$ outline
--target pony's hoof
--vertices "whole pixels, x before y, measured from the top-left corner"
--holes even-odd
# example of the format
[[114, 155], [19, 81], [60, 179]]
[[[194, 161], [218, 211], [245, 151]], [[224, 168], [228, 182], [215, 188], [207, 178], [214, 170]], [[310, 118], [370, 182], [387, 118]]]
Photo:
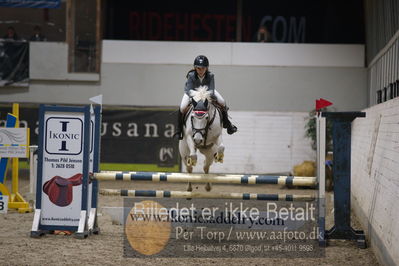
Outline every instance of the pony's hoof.
[[224, 158], [224, 154], [222, 153], [216, 153], [214, 156], [215, 163], [216, 162], [223, 163]]
[[205, 190], [209, 192], [210, 190], [211, 192], [212, 187], [211, 187], [210, 183], [207, 183], [205, 187]]
[[195, 166], [197, 162], [197, 156], [189, 156], [187, 159], [187, 165], [190, 166]]

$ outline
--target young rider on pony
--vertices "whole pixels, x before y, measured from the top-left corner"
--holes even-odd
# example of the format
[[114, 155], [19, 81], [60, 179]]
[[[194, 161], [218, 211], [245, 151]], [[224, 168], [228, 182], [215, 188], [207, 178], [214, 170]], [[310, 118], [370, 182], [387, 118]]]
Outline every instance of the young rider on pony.
[[195, 58], [194, 63], [194, 69], [190, 70], [187, 74], [187, 79], [184, 90], [184, 95], [181, 102], [178, 114], [178, 127], [175, 136], [178, 136], [181, 140], [183, 137], [183, 123], [184, 115], [190, 103], [190, 97], [189, 95], [190, 91], [201, 86], [207, 86], [209, 91], [212, 91], [217, 103], [220, 107], [222, 113], [223, 121], [223, 127], [227, 129], [227, 134], [232, 134], [237, 131], [237, 127], [233, 125], [230, 121], [228, 117], [227, 111], [228, 109], [225, 101], [218, 91], [215, 90], [214, 74], [208, 70], [209, 64], [207, 57], [203, 55], [200, 55]]

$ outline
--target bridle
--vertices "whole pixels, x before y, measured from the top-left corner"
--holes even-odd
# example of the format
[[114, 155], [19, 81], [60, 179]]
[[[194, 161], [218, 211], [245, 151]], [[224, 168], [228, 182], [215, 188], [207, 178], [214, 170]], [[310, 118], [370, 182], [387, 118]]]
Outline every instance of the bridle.
[[[215, 108], [211, 119], [207, 121], [206, 125], [202, 128], [195, 128], [193, 125], [193, 121], [194, 117], [192, 115], [191, 117], [192, 135], [193, 139], [194, 137], [197, 133], [201, 134], [201, 135], [203, 139], [203, 145], [201, 145], [201, 148], [208, 148], [212, 146], [214, 144], [212, 143], [206, 145], [207, 137], [210, 126], [213, 122], [215, 120], [217, 109]], [[208, 110], [203, 110], [199, 111], [193, 110], [192, 111], [197, 118], [201, 119], [205, 117], [205, 113], [206, 115], [208, 112]]]

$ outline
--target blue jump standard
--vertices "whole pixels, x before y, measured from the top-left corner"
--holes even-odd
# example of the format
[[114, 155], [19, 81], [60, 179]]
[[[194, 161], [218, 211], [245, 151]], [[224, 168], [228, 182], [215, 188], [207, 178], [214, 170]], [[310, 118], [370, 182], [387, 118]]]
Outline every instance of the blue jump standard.
[[334, 225], [330, 230], [326, 230], [325, 235], [325, 239], [343, 239], [356, 240], [359, 247], [364, 248], [366, 247], [365, 236], [363, 231], [359, 230], [354, 230], [351, 226], [350, 214], [351, 198], [351, 124], [354, 119], [358, 117], [365, 117], [367, 113], [361, 112], [325, 112], [321, 115], [332, 122], [333, 151], [334, 157], [333, 172], [334, 194]]

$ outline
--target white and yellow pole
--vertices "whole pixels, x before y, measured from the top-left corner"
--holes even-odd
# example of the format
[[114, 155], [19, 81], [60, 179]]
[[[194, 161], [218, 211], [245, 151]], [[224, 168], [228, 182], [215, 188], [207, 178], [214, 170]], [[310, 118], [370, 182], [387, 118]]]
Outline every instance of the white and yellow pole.
[[[19, 158], [12, 158], [12, 187], [10, 203], [15, 201], [15, 198], [18, 192], [18, 188], [19, 168]], [[19, 104], [17, 103], [13, 103], [12, 110], [12, 114], [16, 117], [16, 121], [15, 128], [19, 128]]]

